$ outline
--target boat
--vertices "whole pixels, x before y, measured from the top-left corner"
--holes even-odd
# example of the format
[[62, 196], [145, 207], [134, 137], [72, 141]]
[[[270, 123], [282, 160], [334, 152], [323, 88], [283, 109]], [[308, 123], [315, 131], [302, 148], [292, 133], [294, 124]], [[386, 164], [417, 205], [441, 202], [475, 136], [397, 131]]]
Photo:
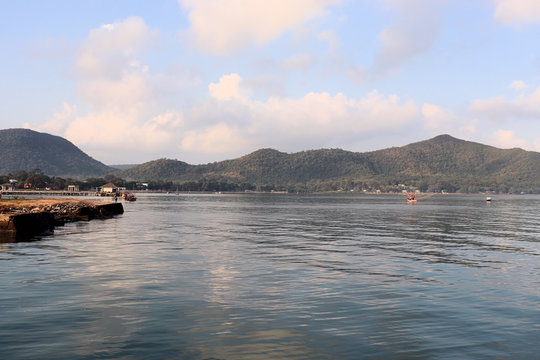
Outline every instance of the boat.
[[122, 193], [121, 198], [126, 201], [136, 201], [136, 196], [134, 194], [130, 193]]
[[407, 200], [407, 204], [417, 204], [417, 200], [416, 195], [415, 193], [408, 193]]
[[489, 202], [493, 201], [492, 200], [492, 198], [488, 196], [487, 198], [486, 196], [486, 201]]

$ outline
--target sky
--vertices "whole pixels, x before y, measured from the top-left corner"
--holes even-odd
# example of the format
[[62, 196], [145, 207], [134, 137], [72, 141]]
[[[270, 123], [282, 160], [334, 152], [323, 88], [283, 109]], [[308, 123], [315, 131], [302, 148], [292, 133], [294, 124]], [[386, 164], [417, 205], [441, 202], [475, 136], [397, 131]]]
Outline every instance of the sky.
[[540, 0], [157, 0], [153, 1], [121, 0], [0, 0], [0, 90], [0, 128], [26, 128], [65, 137], [91, 156], [107, 164], [139, 163], [165, 157], [198, 164], [240, 157], [263, 147], [289, 152], [332, 147], [363, 152], [404, 145], [443, 134], [498, 147], [540, 151]]

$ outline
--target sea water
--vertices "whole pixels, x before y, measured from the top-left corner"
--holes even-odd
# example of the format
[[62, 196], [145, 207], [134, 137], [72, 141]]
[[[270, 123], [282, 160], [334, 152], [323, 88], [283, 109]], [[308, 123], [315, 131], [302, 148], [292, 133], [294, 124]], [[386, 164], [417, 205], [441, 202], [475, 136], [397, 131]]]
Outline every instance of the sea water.
[[491, 204], [479, 195], [436, 195], [409, 206], [400, 195], [140, 194], [136, 203], [124, 203], [125, 213], [112, 219], [73, 223], [57, 228], [53, 235], [37, 237], [28, 242], [0, 243], [0, 357], [4, 359], [454, 359], [540, 359], [540, 196], [493, 196]]

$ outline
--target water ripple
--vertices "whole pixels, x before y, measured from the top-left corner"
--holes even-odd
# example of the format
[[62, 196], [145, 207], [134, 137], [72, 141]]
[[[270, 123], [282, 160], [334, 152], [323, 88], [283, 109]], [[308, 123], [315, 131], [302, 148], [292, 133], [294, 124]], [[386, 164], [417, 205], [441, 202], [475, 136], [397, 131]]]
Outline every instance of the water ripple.
[[0, 347], [5, 358], [78, 359], [112, 358], [183, 359], [283, 359], [432, 358], [532, 358], [538, 355], [540, 284], [540, 197], [531, 196], [498, 196], [488, 205], [481, 196], [435, 196], [408, 207], [400, 196], [165, 195], [141, 194], [137, 203], [127, 206], [124, 215], [107, 221], [70, 224], [58, 229], [55, 234], [28, 242], [0, 243], [0, 266]]

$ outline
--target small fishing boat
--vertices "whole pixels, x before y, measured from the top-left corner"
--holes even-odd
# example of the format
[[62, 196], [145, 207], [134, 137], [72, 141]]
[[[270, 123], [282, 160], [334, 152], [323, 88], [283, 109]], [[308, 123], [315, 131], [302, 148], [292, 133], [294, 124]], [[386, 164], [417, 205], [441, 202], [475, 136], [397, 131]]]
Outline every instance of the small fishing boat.
[[407, 200], [407, 204], [417, 204], [417, 200], [416, 195], [415, 193], [408, 193]]
[[134, 194], [130, 193], [122, 193], [121, 198], [126, 201], [136, 201], [136, 198]]
[[488, 196], [487, 198], [486, 196], [486, 202], [491, 202], [492, 200], [492, 198]]

